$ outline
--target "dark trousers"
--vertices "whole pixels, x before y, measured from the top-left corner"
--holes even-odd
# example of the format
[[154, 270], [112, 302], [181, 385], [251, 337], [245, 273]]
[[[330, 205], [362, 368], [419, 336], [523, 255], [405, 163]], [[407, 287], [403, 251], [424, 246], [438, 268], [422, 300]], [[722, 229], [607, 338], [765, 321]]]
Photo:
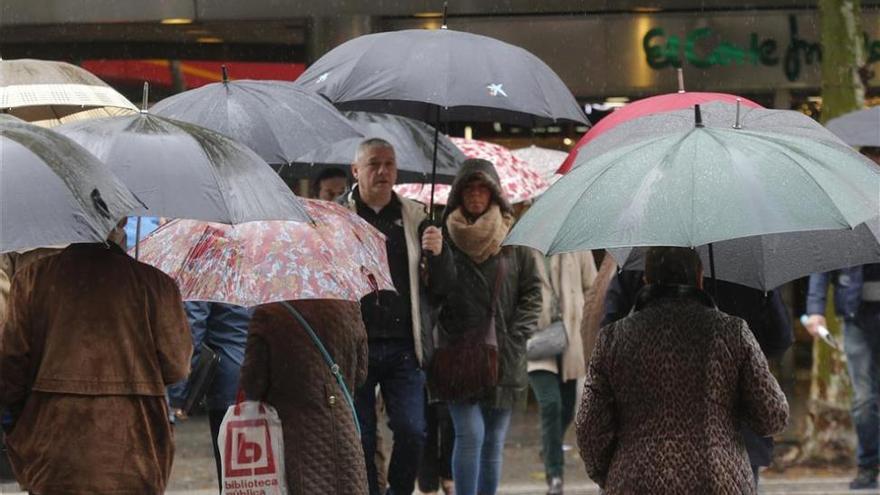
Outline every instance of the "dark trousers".
[[369, 342], [369, 360], [367, 381], [356, 393], [355, 402], [362, 433], [361, 437], [367, 468], [370, 495], [380, 495], [375, 462], [377, 419], [375, 405], [375, 386], [379, 386], [385, 404], [393, 439], [393, 444], [388, 473], [388, 495], [410, 495], [414, 489], [426, 433], [425, 404], [425, 376], [420, 368], [411, 342], [394, 340], [378, 340]]
[[454, 443], [454, 429], [447, 404], [442, 402], [428, 404], [426, 409], [427, 431], [427, 438], [424, 447], [422, 461], [419, 469], [418, 478], [419, 490], [423, 492], [433, 492], [440, 489], [440, 479], [452, 480], [452, 467], [451, 462]]
[[541, 418], [542, 448], [546, 477], [550, 478], [563, 476], [564, 470], [563, 437], [574, 416], [576, 397], [576, 380], [562, 381], [560, 375], [547, 371], [534, 371], [529, 373], [529, 380], [539, 405]]
[[221, 460], [218, 442], [218, 438], [221, 424], [227, 411], [226, 409], [220, 410], [212, 409], [208, 411], [208, 414], [215, 462], [217, 474], [218, 485], [222, 494], [223, 487], [222, 483]]

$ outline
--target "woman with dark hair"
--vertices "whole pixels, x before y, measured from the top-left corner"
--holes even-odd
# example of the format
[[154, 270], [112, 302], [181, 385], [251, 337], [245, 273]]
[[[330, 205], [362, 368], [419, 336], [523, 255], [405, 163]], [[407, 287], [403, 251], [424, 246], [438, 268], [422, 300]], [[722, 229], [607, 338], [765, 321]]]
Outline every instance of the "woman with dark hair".
[[760, 436], [770, 436], [784, 429], [788, 416], [788, 405], [747, 322], [719, 311], [712, 300], [702, 289], [702, 267], [696, 251], [687, 248], [658, 247], [647, 250], [645, 285], [639, 292], [631, 315], [602, 328], [590, 362], [577, 422], [578, 442], [588, 475], [604, 489], [605, 494], [656, 493], [755, 494], [756, 490], [749, 461], [738, 427], [742, 421]]
[[[512, 210], [501, 189], [500, 180], [492, 164], [486, 160], [470, 159], [464, 162], [453, 184], [444, 216], [444, 226], [457, 269], [458, 287], [447, 297], [439, 316], [439, 327], [442, 337], [451, 340], [467, 338], [475, 334], [481, 335], [493, 350], [488, 354], [492, 369], [484, 371], [493, 377], [479, 377], [479, 381], [488, 385], [469, 396], [447, 397], [455, 432], [452, 463], [456, 495], [494, 495], [500, 480], [503, 444], [514, 404], [526, 397], [528, 382], [526, 368], [526, 341], [536, 329], [541, 309], [541, 281], [533, 254], [526, 248], [501, 246], [513, 222]], [[479, 363], [458, 363], [457, 366], [471, 366]]]

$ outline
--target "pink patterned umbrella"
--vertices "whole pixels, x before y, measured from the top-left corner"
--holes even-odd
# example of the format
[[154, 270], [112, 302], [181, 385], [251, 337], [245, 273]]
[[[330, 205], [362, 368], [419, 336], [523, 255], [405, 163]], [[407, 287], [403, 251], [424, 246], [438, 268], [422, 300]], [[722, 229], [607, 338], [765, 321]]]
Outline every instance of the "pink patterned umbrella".
[[[503, 146], [483, 141], [452, 137], [452, 142], [469, 158], [479, 158], [487, 160], [493, 163], [500, 177], [502, 188], [509, 202], [514, 204], [533, 199], [550, 187], [546, 180], [535, 170], [522, 160], [513, 155], [511, 151]], [[431, 184], [403, 184], [395, 186], [395, 191], [402, 196], [428, 204], [430, 199]], [[436, 204], [446, 204], [451, 187], [447, 185], [436, 185], [434, 197]]]
[[140, 259], [171, 275], [178, 283], [184, 299], [233, 303], [244, 307], [278, 301], [304, 299], [339, 299], [356, 301], [374, 290], [394, 290], [387, 262], [384, 236], [355, 214], [337, 204], [314, 200], [302, 200], [314, 222], [261, 221], [232, 225], [185, 220], [174, 220], [164, 225], [141, 242]]

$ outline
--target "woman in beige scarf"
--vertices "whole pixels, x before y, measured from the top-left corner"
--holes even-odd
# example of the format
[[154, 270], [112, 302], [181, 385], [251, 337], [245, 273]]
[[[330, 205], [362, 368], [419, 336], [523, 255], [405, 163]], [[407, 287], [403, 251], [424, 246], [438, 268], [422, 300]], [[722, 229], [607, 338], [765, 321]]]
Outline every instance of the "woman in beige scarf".
[[541, 282], [535, 258], [527, 248], [501, 246], [513, 222], [512, 210], [501, 189], [499, 178], [492, 164], [486, 160], [472, 159], [465, 161], [454, 182], [444, 217], [444, 226], [447, 232], [457, 269], [458, 289], [447, 297], [439, 317], [439, 331], [450, 338], [493, 328], [497, 345], [497, 383], [483, 392], [480, 397], [449, 401], [449, 407], [455, 430], [455, 443], [452, 461], [456, 495], [495, 495], [500, 480], [502, 450], [513, 407], [525, 398], [528, 384], [525, 353], [527, 338], [535, 332], [542, 305]]

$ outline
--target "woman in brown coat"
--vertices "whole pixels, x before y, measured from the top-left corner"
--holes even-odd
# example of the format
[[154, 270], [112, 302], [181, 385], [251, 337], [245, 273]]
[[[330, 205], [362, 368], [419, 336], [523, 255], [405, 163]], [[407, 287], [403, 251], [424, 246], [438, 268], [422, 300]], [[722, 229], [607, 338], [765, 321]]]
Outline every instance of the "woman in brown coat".
[[695, 251], [685, 248], [650, 248], [646, 261], [646, 282], [631, 316], [602, 328], [589, 367], [577, 424], [578, 442], [588, 475], [609, 495], [643, 493], [755, 494], [756, 490], [746, 450], [737, 426], [743, 420], [759, 435], [768, 436], [780, 432], [786, 425], [788, 410], [786, 399], [770, 371], [759, 345], [744, 320], [721, 313], [702, 289], [702, 269]]
[[[270, 304], [257, 308], [250, 323], [247, 347], [241, 373], [241, 387], [248, 399], [265, 401], [276, 408], [282, 423], [286, 479], [290, 495], [366, 495], [368, 491], [363, 451], [351, 410], [340, 387], [318, 349], [296, 319], [280, 304]], [[365, 381], [367, 373], [367, 341], [359, 304], [355, 302], [330, 300], [304, 300], [290, 302], [310, 324], [329, 353], [338, 365], [350, 391]]]

